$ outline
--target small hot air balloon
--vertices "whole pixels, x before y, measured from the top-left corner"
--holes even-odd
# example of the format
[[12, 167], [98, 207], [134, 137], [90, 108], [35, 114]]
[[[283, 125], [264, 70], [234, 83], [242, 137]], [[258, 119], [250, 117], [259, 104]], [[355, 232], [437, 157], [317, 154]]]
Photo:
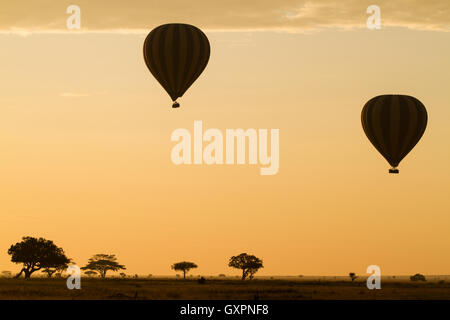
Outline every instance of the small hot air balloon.
[[413, 97], [405, 95], [380, 95], [369, 100], [363, 108], [361, 115], [363, 129], [368, 138], [374, 146], [383, 156], [391, 166], [389, 173], [399, 173], [398, 166], [404, 157], [411, 151], [421, 138], [425, 131], [428, 117], [425, 106], [417, 99]]
[[145, 62], [150, 71], [157, 80], [167, 92], [173, 101], [172, 108], [178, 108], [179, 104], [176, 99], [181, 97], [200, 75], [205, 68], [209, 60], [210, 54], [210, 45], [207, 37], [201, 30], [194, 26], [186, 24], [171, 23], [159, 26], [151, 31], [146, 38], [143, 49]]

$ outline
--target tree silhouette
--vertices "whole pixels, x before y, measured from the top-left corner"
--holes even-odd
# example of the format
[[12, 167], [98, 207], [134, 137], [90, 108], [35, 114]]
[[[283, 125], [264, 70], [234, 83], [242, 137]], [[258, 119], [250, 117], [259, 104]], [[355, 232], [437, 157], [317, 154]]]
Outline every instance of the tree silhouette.
[[47, 274], [47, 277], [51, 278], [53, 274], [58, 273], [56, 274], [61, 274], [69, 267], [69, 263], [74, 264], [73, 260], [71, 259], [70, 258], [68, 263], [65, 263], [55, 267], [45, 267], [42, 271], [42, 272]]
[[413, 281], [426, 281], [426, 277], [423, 275], [419, 273], [416, 274], [410, 277], [410, 280]]
[[253, 255], [249, 255], [245, 253], [241, 253], [240, 255], [236, 256], [232, 256], [229, 261], [229, 267], [231, 267], [242, 270], [242, 280], [245, 280], [248, 275], [251, 280], [255, 273], [261, 268], [263, 268], [263, 264], [262, 260]]
[[349, 278], [350, 277], [352, 282], [357, 278], [356, 274], [352, 272], [350, 272], [349, 274]]
[[249, 269], [248, 273], [249, 279], [252, 280], [254, 276], [254, 275], [258, 270], [260, 268], [249, 268], [248, 271]]
[[194, 263], [192, 262], [182, 261], [184, 262], [179, 262], [172, 265], [171, 268], [172, 269], [176, 271], [182, 271], [184, 279], [186, 278], [186, 273], [190, 271], [191, 269], [199, 267]]
[[48, 268], [53, 269], [59, 268], [69, 263], [70, 261], [66, 256], [62, 248], [58, 247], [51, 241], [43, 238], [23, 237], [21, 242], [19, 242], [9, 248], [8, 253], [11, 257], [11, 261], [15, 263], [22, 263], [23, 265], [22, 269], [16, 276], [16, 278], [20, 277], [23, 272], [26, 279], [30, 278], [31, 274], [39, 270]]
[[125, 266], [119, 264], [115, 255], [101, 254], [97, 254], [88, 260], [88, 264], [80, 269], [85, 270], [92, 270], [98, 272], [102, 278], [105, 278], [107, 271], [112, 270], [110, 271], [126, 270]]

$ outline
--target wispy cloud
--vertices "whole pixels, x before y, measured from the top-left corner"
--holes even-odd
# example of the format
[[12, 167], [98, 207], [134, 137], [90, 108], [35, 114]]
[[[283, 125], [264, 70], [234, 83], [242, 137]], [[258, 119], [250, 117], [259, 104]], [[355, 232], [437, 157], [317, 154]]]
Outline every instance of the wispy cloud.
[[[365, 27], [368, 15], [365, 11], [369, 5], [377, 5], [381, 8], [382, 26], [387, 27], [392, 26], [423, 30], [450, 31], [450, 1], [446, 0], [288, 0], [229, 0], [225, 1], [195, 0], [190, 1], [182, 0], [130, 0], [126, 2], [105, 0], [82, 0], [70, 1], [38, 0], [17, 0], [3, 3], [0, 12], [0, 32], [25, 35], [32, 33], [57, 32], [83, 33], [87, 32], [118, 33], [126, 34], [131, 33], [142, 34], [160, 24], [171, 22], [181, 22], [190, 23], [209, 31], [276, 30], [280, 31], [299, 32], [329, 28], [352, 29]], [[65, 9], [72, 4], [77, 4], [81, 9], [81, 31], [66, 30], [66, 21], [69, 16]]]

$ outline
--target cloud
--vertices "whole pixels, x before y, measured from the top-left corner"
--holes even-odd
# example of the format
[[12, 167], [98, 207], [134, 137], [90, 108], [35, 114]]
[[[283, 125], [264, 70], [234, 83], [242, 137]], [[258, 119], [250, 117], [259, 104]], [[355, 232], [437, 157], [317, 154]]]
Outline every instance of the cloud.
[[69, 16], [66, 12], [68, 5], [77, 4], [81, 10], [81, 32], [145, 33], [158, 25], [170, 22], [182, 22], [194, 24], [205, 30], [212, 31], [261, 30], [299, 32], [331, 28], [346, 29], [365, 28], [368, 15], [365, 11], [369, 5], [378, 5], [381, 9], [382, 27], [402, 27], [421, 30], [450, 31], [450, 0], [314, 0], [224, 0], [220, 1], [204, 0], [130, 0], [126, 1], [108, 0], [59, 0], [15, 0], [2, 3], [0, 11], [0, 32], [26, 35], [32, 32], [76, 32], [66, 28], [66, 21]]

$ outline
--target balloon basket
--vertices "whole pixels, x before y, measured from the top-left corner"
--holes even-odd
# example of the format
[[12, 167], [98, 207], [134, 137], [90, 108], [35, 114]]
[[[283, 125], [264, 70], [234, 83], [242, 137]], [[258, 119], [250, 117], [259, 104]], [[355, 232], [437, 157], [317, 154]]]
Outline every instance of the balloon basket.
[[172, 106], [172, 108], [179, 108], [180, 106], [180, 104], [179, 103], [175, 101]]
[[395, 168], [391, 168], [390, 170], [389, 168], [389, 173], [392, 174], [398, 174], [399, 172], [399, 170]]

